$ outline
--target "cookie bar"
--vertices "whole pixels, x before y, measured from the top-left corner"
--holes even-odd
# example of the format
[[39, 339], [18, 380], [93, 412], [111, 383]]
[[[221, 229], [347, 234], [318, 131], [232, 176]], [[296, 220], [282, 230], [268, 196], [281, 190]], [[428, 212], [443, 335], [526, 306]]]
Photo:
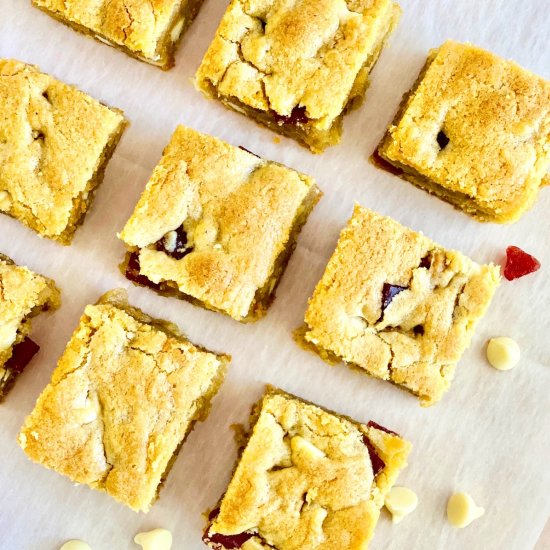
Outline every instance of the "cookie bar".
[[0, 212], [7, 214], [22, 222], [42, 236], [55, 240], [65, 245], [70, 244], [74, 233], [91, 205], [96, 188], [102, 180], [105, 169], [126, 125], [122, 112], [105, 106], [77, 89], [40, 72], [37, 67], [13, 60], [0, 60], [0, 156], [2, 163], [0, 174]]
[[290, 3], [279, 0], [232, 0], [196, 75], [196, 86], [209, 98], [219, 99], [225, 106], [243, 114], [279, 133], [294, 139], [318, 153], [340, 141], [343, 118], [346, 112], [360, 103], [368, 85], [368, 77], [400, 15], [400, 7], [391, 0], [305, 0]]
[[414, 87], [405, 97], [399, 111], [378, 148], [378, 157], [390, 164], [389, 169], [412, 183], [446, 201], [481, 221], [508, 223], [516, 221], [535, 201], [539, 188], [549, 181], [546, 176], [550, 161], [550, 83], [510, 61], [505, 60], [472, 45], [448, 41], [431, 53]]
[[87, 306], [78, 326], [59, 361], [49, 384], [38, 399], [34, 410], [26, 420], [19, 436], [20, 445], [31, 459], [79, 483], [101, 490], [134, 510], [148, 512], [180, 449], [195, 422], [207, 416], [211, 400], [221, 385], [229, 357], [209, 352], [190, 343], [173, 324], [150, 317], [127, 303], [125, 291], [119, 290], [108, 293], [95, 305]]
[[46, 12], [51, 16], [76, 30], [114, 47], [137, 59], [166, 70], [174, 65], [175, 52], [181, 37], [192, 22], [198, 12], [203, 0], [82, 0], [76, 2], [68, 2], [61, 0], [32, 0], [33, 5]]
[[341, 234], [335, 251], [309, 302], [305, 318], [304, 338], [325, 360], [346, 362], [375, 377], [390, 381], [418, 396], [422, 405], [431, 405], [438, 401], [451, 383], [456, 365], [471, 340], [476, 324], [484, 314], [499, 283], [499, 267], [492, 265], [479, 265], [458, 252], [444, 249], [426, 237], [374, 212], [356, 205], [353, 215]]
[[119, 236], [129, 248], [122, 268], [127, 278], [138, 284], [149, 286], [161, 293], [187, 299], [209, 309], [222, 312], [240, 321], [254, 320], [264, 314], [274, 297], [275, 289], [293, 250], [300, 230], [320, 196], [320, 192], [312, 178], [273, 162], [264, 160], [242, 148], [235, 147], [209, 136], [181, 126], [176, 130], [129, 220]]
[[31, 272], [27, 267], [18, 266], [8, 257], [0, 253], [0, 402], [4, 399], [18, 377], [38, 351], [39, 347], [29, 336], [31, 329], [31, 318], [36, 316], [45, 311], [56, 309], [60, 304], [60, 294], [53, 280]]
[[363, 424], [326, 410], [276, 389], [270, 389], [252, 414], [252, 429], [227, 490], [218, 506], [210, 514], [210, 522], [202, 540], [213, 550], [240, 548], [244, 550], [277, 549], [292, 550], [299, 548], [337, 550], [365, 549], [373, 534], [385, 496], [406, 464], [411, 445], [397, 434], [374, 423]]

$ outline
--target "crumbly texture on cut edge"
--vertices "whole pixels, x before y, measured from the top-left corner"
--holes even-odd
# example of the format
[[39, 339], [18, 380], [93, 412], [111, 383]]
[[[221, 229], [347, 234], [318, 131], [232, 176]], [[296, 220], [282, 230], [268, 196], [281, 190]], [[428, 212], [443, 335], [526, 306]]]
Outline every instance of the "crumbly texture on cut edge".
[[211, 548], [235, 548], [232, 542], [240, 541], [244, 550], [275, 548], [279, 550], [297, 550], [301, 548], [320, 550], [342, 550], [366, 547], [372, 536], [385, 496], [406, 464], [411, 445], [401, 437], [373, 423], [365, 425], [319, 407], [276, 389], [269, 389], [253, 415], [253, 428], [228, 488], [204, 536], [205, 541]]
[[31, 459], [68, 477], [73, 481], [104, 491], [136, 511], [148, 511], [182, 443], [196, 421], [206, 417], [212, 399], [221, 384], [229, 357], [212, 353], [195, 346], [182, 336], [175, 325], [152, 318], [127, 303], [124, 290], [107, 293], [96, 305], [87, 306], [78, 326], [61, 358], [49, 384], [40, 396], [32, 413], [27, 418], [19, 436], [20, 445]]
[[4, 121], [0, 127], [0, 157], [2, 165], [0, 172], [0, 211], [21, 221], [40, 235], [68, 245], [91, 203], [95, 189], [101, 182], [106, 165], [118, 142], [126, 125], [126, 121], [121, 111], [107, 107], [77, 89], [40, 72], [37, 67], [13, 60], [0, 59], [0, 119]]
[[173, 66], [175, 51], [180, 40], [200, 9], [203, 0], [81, 0], [71, 3], [61, 0], [32, 0], [33, 4], [53, 17], [68, 25], [76, 30], [123, 51], [133, 57], [166, 70]]
[[9, 390], [17, 377], [26, 365], [21, 363], [15, 357], [11, 361], [14, 351], [18, 345], [23, 344], [31, 331], [31, 318], [44, 311], [57, 309], [60, 304], [60, 293], [53, 280], [34, 273], [25, 267], [16, 265], [11, 259], [0, 253], [0, 401]]
[[126, 264], [126, 276], [139, 283], [154, 286], [156, 290], [188, 299], [210, 309], [223, 312], [238, 320], [253, 320], [262, 315], [273, 298], [275, 289], [296, 242], [300, 230], [321, 194], [313, 179], [279, 164], [262, 159], [247, 151], [180, 125], [176, 130], [131, 216], [120, 235], [130, 252], [133, 275]]
[[226, 106], [245, 114], [276, 131], [298, 140], [317, 152], [340, 141], [342, 114], [363, 96], [368, 83], [368, 76], [400, 15], [400, 8], [392, 0], [304, 0], [290, 5], [282, 0], [232, 0], [196, 75], [196, 86], [209, 97], [220, 99]]
[[379, 155], [396, 168], [400, 176], [482, 221], [509, 223], [516, 221], [535, 201], [539, 188], [544, 184], [550, 162], [550, 82], [522, 68], [518, 65], [472, 45], [448, 41], [432, 52], [414, 87], [404, 98], [398, 113], [378, 148]]
[[335, 251], [311, 299], [306, 313], [304, 338], [326, 359], [337, 358], [362, 369], [371, 375], [394, 383], [418, 396], [422, 405], [430, 405], [438, 401], [450, 385], [456, 364], [469, 344], [477, 323], [485, 313], [500, 281], [499, 266], [478, 264], [456, 251], [444, 249], [426, 237], [374, 212], [356, 205], [353, 215], [341, 234]]

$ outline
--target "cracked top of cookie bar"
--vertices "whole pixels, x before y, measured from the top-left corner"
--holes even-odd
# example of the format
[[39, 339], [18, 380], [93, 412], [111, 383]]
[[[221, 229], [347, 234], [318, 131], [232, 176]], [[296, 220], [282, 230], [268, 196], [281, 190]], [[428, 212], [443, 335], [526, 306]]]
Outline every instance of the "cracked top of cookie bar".
[[[254, 533], [257, 540], [280, 550], [304, 548], [317, 549], [331, 549], [366, 548], [366, 544], [372, 536], [386, 492], [391, 488], [400, 470], [405, 467], [411, 445], [396, 434], [385, 431], [372, 424], [364, 425], [327, 411], [283, 392], [271, 389], [263, 399], [257, 421], [221, 504], [219, 513], [209, 531], [209, 537], [213, 532], [228, 535], [246, 532]], [[374, 460], [381, 461], [382, 469], [375, 468], [371, 453]], [[244, 547], [257, 548], [250, 543]]]
[[30, 330], [30, 324], [29, 319], [41, 310], [58, 308], [60, 301], [59, 291], [52, 280], [32, 272], [26, 267], [15, 265], [13, 261], [0, 253], [0, 368], [12, 356], [12, 348], [14, 344], [23, 340], [28, 334]]
[[254, 300], [256, 292], [268, 282], [278, 257], [287, 247], [295, 222], [305, 200], [311, 193], [320, 194], [313, 179], [276, 163], [264, 160], [247, 151], [180, 125], [176, 130], [120, 237], [128, 246], [139, 249], [140, 272], [153, 282], [174, 281], [180, 291], [197, 299], [209, 306], [227, 313], [238, 320], [246, 317]]
[[475, 200], [481, 208], [506, 221], [512, 221], [531, 205], [550, 164], [550, 82], [522, 68], [512, 61], [505, 60], [472, 45], [448, 41], [436, 50], [432, 51], [424, 73], [402, 107], [400, 113], [388, 131], [380, 150], [384, 157], [404, 168], [408, 168], [451, 192], [460, 193]]
[[283, 0], [232, 0], [197, 73], [198, 84], [207, 93], [212, 93], [212, 87], [220, 95], [237, 98], [241, 102], [253, 108], [263, 111], [271, 110], [282, 116], [289, 116], [297, 105], [305, 107], [308, 119], [314, 119], [320, 126], [328, 128], [343, 110], [358, 73], [380, 41], [380, 35], [385, 34], [400, 8], [390, 0], [301, 0], [289, 3]]
[[135, 510], [147, 511], [155, 497], [166, 470], [193, 422], [204, 414], [204, 409], [229, 359], [200, 349], [181, 336], [174, 325], [153, 319], [125, 303], [125, 294], [116, 291], [106, 295], [95, 305], [87, 306], [78, 326], [59, 361], [50, 382], [39, 398], [33, 411], [26, 420], [19, 437], [20, 444], [30, 458], [80, 483], [105, 491], [118, 500]]
[[65, 0], [33, 0], [33, 4], [99, 34], [120, 45], [153, 60], [157, 54], [158, 43], [166, 31], [174, 15], [175, 11], [181, 4], [181, 0], [81, 0], [69, 2]]
[[499, 267], [492, 265], [479, 265], [458, 252], [444, 249], [426, 237], [374, 212], [356, 205], [352, 218], [342, 232], [335, 251], [309, 303], [305, 318], [306, 327], [305, 339], [318, 349], [365, 370], [370, 374], [402, 386], [418, 396], [424, 406], [438, 401], [451, 382], [455, 365], [468, 346], [477, 322], [484, 314], [499, 283]]
[[74, 220], [75, 211], [81, 211], [92, 179], [101, 163], [105, 148], [124, 122], [123, 114], [105, 106], [82, 92], [39, 71], [37, 67], [13, 60], [0, 60], [0, 164], [0, 211], [19, 219], [43, 236], [67, 243], [66, 233]]

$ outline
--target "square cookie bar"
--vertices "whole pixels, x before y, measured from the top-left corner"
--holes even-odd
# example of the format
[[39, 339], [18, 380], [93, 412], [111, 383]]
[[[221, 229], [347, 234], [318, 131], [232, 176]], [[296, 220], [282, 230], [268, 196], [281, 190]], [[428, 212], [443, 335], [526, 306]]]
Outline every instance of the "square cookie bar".
[[174, 66], [174, 55], [180, 39], [197, 14], [203, 0], [81, 0], [70, 2], [63, 0], [32, 0], [33, 5], [76, 30], [114, 47], [140, 60], [166, 70]]
[[303, 0], [299, 2], [285, 2], [281, 0], [232, 0], [196, 75], [196, 85], [207, 97], [220, 100], [227, 107], [243, 114], [279, 133], [294, 139], [318, 153], [340, 141], [343, 118], [346, 112], [360, 103], [368, 85], [368, 77], [400, 15], [400, 8], [391, 0]]
[[305, 341], [314, 347], [323, 358], [330, 361], [344, 361], [375, 377], [390, 381], [418, 396], [422, 405], [431, 405], [438, 401], [451, 384], [456, 364], [469, 344], [477, 323], [485, 313], [500, 280], [498, 267], [493, 265], [479, 265], [458, 252], [444, 249], [421, 234], [404, 227], [395, 221], [356, 205], [352, 218], [342, 232], [335, 251], [310, 301], [305, 317]]
[[390, 164], [389, 169], [412, 183], [446, 201], [481, 221], [508, 223], [516, 221], [534, 202], [550, 165], [550, 83], [510, 61], [504, 60], [475, 46], [448, 41], [431, 53], [414, 87], [405, 97], [399, 111], [378, 148], [379, 157]]
[[126, 125], [122, 112], [105, 106], [77, 89], [40, 72], [37, 67], [13, 60], [0, 60], [0, 160], [0, 211], [21, 221], [40, 235], [69, 245], [74, 233], [91, 205], [96, 188], [101, 183], [105, 169]]
[[52, 280], [32, 272], [26, 267], [18, 266], [8, 257], [0, 253], [0, 403], [14, 385], [15, 381], [38, 351], [39, 347], [29, 336], [31, 329], [31, 318], [36, 316], [45, 311], [56, 309], [60, 304], [60, 294], [55, 284]]
[[210, 309], [222, 312], [240, 321], [254, 320], [263, 315], [274, 298], [275, 289], [294, 248], [298, 234], [321, 194], [312, 178], [273, 162], [264, 160], [242, 148], [232, 146], [217, 139], [181, 126], [176, 130], [129, 220], [120, 235], [129, 250], [122, 268], [128, 278], [137, 283], [152, 287], [161, 293], [178, 296]]
[[244, 550], [259, 550], [263, 549], [290, 550], [301, 548], [335, 550], [365, 549], [373, 534], [385, 496], [406, 464], [411, 445], [397, 434], [374, 423], [362, 424], [275, 389], [269, 389], [251, 417], [252, 429], [227, 490], [218, 506], [210, 514], [210, 522], [202, 540], [211, 548], [217, 550], [240, 548]]
[[18, 437], [20, 445], [31, 459], [79, 483], [101, 490], [134, 510], [147, 512], [158, 496], [158, 492], [176, 458], [180, 448], [195, 422], [207, 416], [211, 400], [221, 385], [229, 357], [209, 352], [190, 343], [173, 324], [150, 317], [127, 303], [125, 291], [117, 290], [104, 295], [96, 305], [87, 306], [78, 326], [59, 361], [50, 383], [39, 397], [32, 413], [27, 418]]

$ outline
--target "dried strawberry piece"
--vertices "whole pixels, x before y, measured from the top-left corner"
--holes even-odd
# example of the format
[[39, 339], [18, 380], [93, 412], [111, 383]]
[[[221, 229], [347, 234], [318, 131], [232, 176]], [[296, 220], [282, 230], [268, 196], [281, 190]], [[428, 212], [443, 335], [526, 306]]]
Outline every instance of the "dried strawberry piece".
[[180, 260], [192, 251], [192, 247], [187, 247], [187, 234], [182, 225], [180, 226], [174, 231], [175, 235], [175, 239], [172, 249], [167, 248], [167, 235], [163, 236], [156, 244], [156, 250], [160, 251], [177, 260]]
[[292, 111], [290, 115], [281, 115], [278, 113], [274, 112], [273, 115], [275, 122], [279, 125], [291, 125], [306, 124], [309, 120], [306, 113], [306, 106], [295, 106]]
[[160, 289], [160, 285], [156, 284], [151, 281], [145, 276], [140, 273], [140, 269], [139, 252], [132, 252], [129, 257], [125, 273], [126, 278], [131, 281], [144, 286], [158, 290]]
[[377, 453], [374, 447], [366, 435], [363, 435], [363, 444], [367, 447], [369, 454], [372, 466], [373, 472], [375, 477], [385, 468], [386, 464], [382, 459]]
[[513, 280], [521, 277], [536, 271], [540, 268], [541, 264], [536, 258], [515, 246], [509, 246], [506, 250], [506, 262], [503, 273], [505, 278], [508, 280]]
[[384, 283], [382, 293], [382, 313], [389, 306], [395, 296], [404, 290], [406, 290], [408, 287], [386, 283]]
[[34, 356], [40, 349], [39, 345], [29, 338], [28, 337], [13, 347], [11, 357], [6, 362], [4, 366], [6, 369], [14, 373], [20, 374], [30, 362]]
[[203, 542], [216, 550], [227, 550], [240, 549], [244, 543], [254, 536], [256, 536], [252, 533], [244, 532], [239, 534], [231, 535], [225, 535], [217, 533], [209, 533], [211, 526], [219, 514], [221, 508], [217, 507], [211, 511], [208, 516], [209, 524], [203, 535]]
[[244, 543], [255, 535], [251, 533], [244, 533], [233, 535], [223, 535], [218, 533], [210, 534], [207, 531], [203, 536], [203, 542], [213, 548], [222, 550], [227, 550], [240, 549]]

